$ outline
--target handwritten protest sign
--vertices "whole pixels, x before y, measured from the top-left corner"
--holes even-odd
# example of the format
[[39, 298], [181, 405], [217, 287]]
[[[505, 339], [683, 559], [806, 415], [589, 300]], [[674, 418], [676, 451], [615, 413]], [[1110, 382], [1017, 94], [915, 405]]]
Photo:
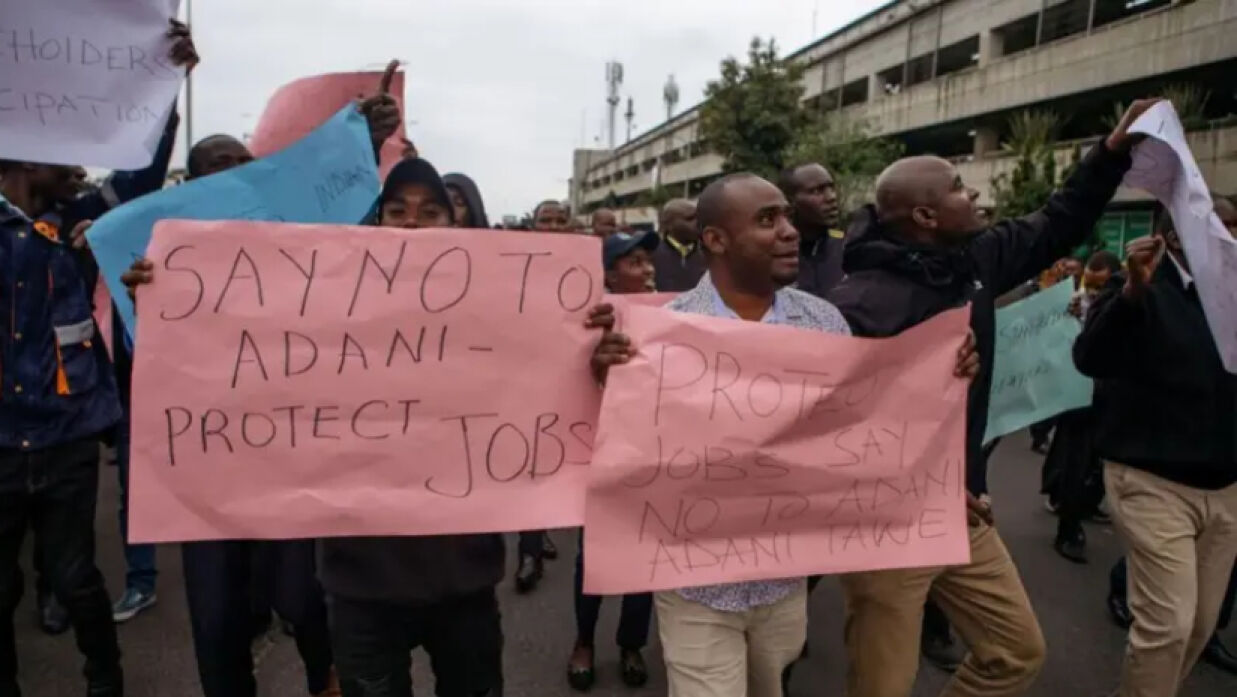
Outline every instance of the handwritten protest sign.
[[1081, 330], [1081, 323], [1067, 312], [1073, 293], [1073, 282], [1067, 280], [997, 311], [995, 352], [987, 431], [984, 437], [985, 443], [1063, 412], [1092, 404], [1093, 382], [1078, 372], [1073, 363], [1072, 347]]
[[374, 204], [380, 189], [366, 122], [354, 108], [348, 106], [300, 142], [272, 156], [134, 200], [111, 211], [94, 223], [86, 236], [126, 328], [133, 333], [133, 307], [120, 278], [136, 258], [143, 257], [156, 221], [171, 218], [203, 220], [241, 219], [355, 224], [361, 221]]
[[[279, 88], [268, 102], [257, 124], [249, 146], [256, 157], [264, 157], [284, 148], [302, 138], [326, 121], [340, 109], [362, 96], [368, 97], [376, 93], [383, 73], [379, 71], [326, 74], [298, 79]], [[380, 175], [384, 178], [391, 168], [401, 159], [404, 146], [402, 142], [406, 135], [402, 120], [399, 128], [382, 146], [380, 152]], [[404, 114], [404, 73], [396, 72], [391, 83], [391, 94]]]
[[443, 534], [581, 525], [586, 472], [600, 396], [587, 365], [599, 334], [582, 326], [602, 287], [599, 241], [585, 236], [454, 230], [419, 230], [248, 222], [159, 222], [148, 253], [156, 268], [154, 282], [138, 291], [141, 311], [133, 381], [130, 531], [135, 541]]
[[678, 293], [666, 292], [645, 293], [605, 294], [603, 301], [613, 305], [615, 312], [615, 323], [614, 330], [622, 333], [624, 325], [624, 312], [626, 308], [634, 306], [661, 307], [666, 305], [679, 295]]
[[605, 594], [883, 568], [963, 563], [969, 559], [964, 492], [966, 383], [952, 376], [957, 350], [967, 331], [967, 309], [946, 313], [895, 338], [875, 340], [830, 335], [793, 328], [676, 313], [660, 308], [630, 307], [627, 330], [639, 352], [629, 365], [611, 371], [605, 393], [591, 470], [585, 520], [585, 591]]
[[1214, 212], [1212, 197], [1186, 140], [1184, 129], [1172, 104], [1164, 100], [1152, 107], [1130, 127], [1130, 132], [1149, 136], [1133, 151], [1133, 165], [1125, 179], [1126, 185], [1146, 190], [1157, 198], [1170, 212], [1183, 247], [1210, 328], [1227, 372], [1237, 374], [1237, 243]]
[[0, 159], [132, 169], [140, 169], [150, 163], [185, 73], [169, 60], [168, 19], [175, 16], [179, 0], [0, 0]]
[[607, 294], [605, 301], [623, 305], [636, 305], [652, 307], [663, 307], [679, 295], [678, 293], [666, 292], [647, 293]]

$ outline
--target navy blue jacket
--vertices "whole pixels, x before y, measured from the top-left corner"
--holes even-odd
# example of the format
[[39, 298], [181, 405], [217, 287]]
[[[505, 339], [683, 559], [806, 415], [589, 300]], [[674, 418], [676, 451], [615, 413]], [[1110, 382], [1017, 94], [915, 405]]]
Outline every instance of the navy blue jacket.
[[111, 364], [92, 317], [91, 263], [70, 247], [60, 216], [53, 211], [33, 220], [0, 197], [0, 449], [36, 450], [103, 433], [120, 419], [121, 411]]
[[49, 212], [34, 220], [0, 197], [0, 449], [36, 450], [103, 433], [117, 423], [121, 415], [116, 379], [103, 341], [93, 320], [92, 298], [98, 271], [88, 253], [71, 249], [67, 235], [77, 221], [99, 217], [111, 207], [161, 188], [166, 176], [179, 118], [173, 109], [152, 163], [141, 171], [113, 173], [101, 189], [81, 197], [60, 212]]

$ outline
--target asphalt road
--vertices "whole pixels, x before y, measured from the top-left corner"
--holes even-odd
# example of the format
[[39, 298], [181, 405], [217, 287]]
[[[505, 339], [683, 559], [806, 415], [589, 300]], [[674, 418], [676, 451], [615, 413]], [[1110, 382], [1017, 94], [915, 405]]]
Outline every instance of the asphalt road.
[[[1059, 558], [1050, 547], [1056, 520], [1044, 510], [1038, 493], [1040, 457], [1029, 451], [1025, 435], [1007, 439], [996, 453], [990, 475], [1000, 530], [1020, 569], [1049, 644], [1046, 668], [1028, 695], [1046, 697], [1100, 697], [1114, 688], [1124, 649], [1124, 634], [1109, 623], [1103, 604], [1109, 567], [1120, 554], [1118, 537], [1110, 527], [1089, 526], [1091, 564], [1078, 566]], [[516, 596], [508, 580], [500, 589], [506, 635], [505, 666], [508, 697], [571, 695], [563, 674], [573, 639], [571, 580], [575, 532], [552, 532], [563, 555], [549, 564], [544, 584], [531, 596]], [[159, 605], [119, 629], [130, 697], [195, 697], [200, 696], [186, 610], [178, 549], [160, 548]], [[79, 659], [71, 634], [51, 638], [37, 631], [31, 591], [15, 617], [23, 685], [26, 697], [78, 697], [83, 691]], [[836, 583], [826, 580], [811, 597], [810, 657], [796, 672], [792, 692], [797, 696], [841, 694], [845, 667], [841, 644], [842, 599]], [[598, 683], [592, 694], [638, 697], [666, 694], [657, 636], [646, 654], [653, 676], [650, 685], [636, 692], [622, 686], [617, 671], [617, 650], [609, 642], [615, 631], [617, 602], [606, 602], [598, 632]], [[306, 694], [302, 669], [291, 640], [277, 636], [258, 645], [258, 673], [261, 697], [302, 697]], [[113, 593], [118, 592], [124, 580], [115, 513], [115, 470], [103, 469], [97, 530], [100, 562]], [[1237, 678], [1200, 664], [1181, 692], [1184, 697], [1231, 697], [1237, 693]], [[936, 695], [945, 675], [924, 664], [913, 695], [920, 697]], [[414, 682], [420, 695], [432, 694], [432, 680], [423, 652], [414, 654]], [[1237, 625], [1223, 635], [1231, 648], [1237, 648]], [[28, 543], [24, 568], [30, 569]]]

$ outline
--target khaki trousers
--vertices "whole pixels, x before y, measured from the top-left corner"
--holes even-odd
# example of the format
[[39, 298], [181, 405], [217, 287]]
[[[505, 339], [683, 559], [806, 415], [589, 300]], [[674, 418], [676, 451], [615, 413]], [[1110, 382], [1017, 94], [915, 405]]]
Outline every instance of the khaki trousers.
[[841, 577], [846, 599], [845, 641], [849, 665], [846, 694], [850, 697], [906, 697], [911, 694], [918, 668], [923, 607], [928, 595], [939, 605], [971, 651], [940, 695], [951, 697], [1011, 697], [1025, 693], [1039, 673], [1045, 655], [1044, 639], [1015, 566], [995, 528], [983, 525], [970, 528], [972, 563], [962, 566], [891, 570], [848, 574]]
[[1128, 601], [1134, 620], [1129, 632], [1125, 663], [1118, 694], [1124, 697], [1169, 697], [1175, 695], [1213, 633], [1237, 552], [1237, 484], [1218, 491], [1201, 490], [1172, 482], [1135, 468], [1108, 461], [1105, 465], [1105, 482], [1115, 524], [1128, 544]]
[[669, 697], [782, 697], [781, 677], [783, 670], [799, 656], [806, 639], [806, 584], [801, 584], [794, 592], [776, 603], [742, 612], [719, 611], [686, 599], [674, 591], [656, 593], [655, 598], [659, 631], [667, 672]]

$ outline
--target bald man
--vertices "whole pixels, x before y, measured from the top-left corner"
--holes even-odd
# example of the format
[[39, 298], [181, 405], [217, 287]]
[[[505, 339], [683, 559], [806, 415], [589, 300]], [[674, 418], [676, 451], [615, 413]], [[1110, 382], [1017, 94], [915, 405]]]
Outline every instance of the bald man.
[[706, 271], [706, 262], [699, 242], [700, 234], [697, 225], [697, 203], [682, 198], [669, 200], [663, 207], [659, 216], [659, 231], [664, 243], [653, 252], [653, 261], [655, 272], [655, 283], [659, 292], [684, 292], [694, 288]]
[[600, 208], [592, 213], [591, 218], [592, 233], [604, 240], [617, 232], [619, 228], [617, 216], [613, 210], [608, 208]]
[[994, 298], [1037, 275], [1087, 240], [1131, 164], [1129, 126], [1156, 101], [1136, 101], [1113, 133], [1089, 153], [1059, 192], [1055, 192], [1043, 208], [1027, 216], [989, 226], [976, 204], [979, 193], [964, 184], [953, 164], [936, 157], [906, 158], [890, 166], [877, 180], [875, 205], [864, 208], [851, 231], [843, 261], [848, 275], [827, 297], [841, 310], [856, 335], [876, 337], [895, 335], [943, 311], [971, 304], [971, 321], [982, 363], [968, 398], [966, 479], [972, 562], [958, 567], [894, 570], [851, 574], [842, 577], [847, 603], [848, 697], [908, 697], [915, 680], [922, 609], [926, 596], [936, 600], [971, 651], [941, 694], [950, 697], [1012, 697], [1028, 690], [1042, 666], [1045, 650], [1042, 634], [1016, 569], [994, 526], [987, 494], [986, 463], [981, 446], [986, 426], [995, 338]]

